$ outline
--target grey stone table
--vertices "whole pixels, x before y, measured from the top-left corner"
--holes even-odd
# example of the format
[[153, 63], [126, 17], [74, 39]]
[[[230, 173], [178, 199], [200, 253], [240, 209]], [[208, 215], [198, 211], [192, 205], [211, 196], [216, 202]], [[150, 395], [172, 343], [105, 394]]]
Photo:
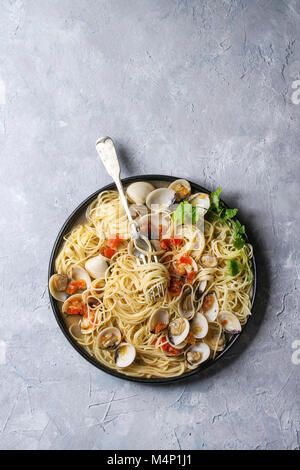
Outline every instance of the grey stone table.
[[[106, 0], [0, 0], [0, 39], [1, 268], [0, 385], [0, 449], [236, 449], [296, 449], [300, 443], [300, 352], [299, 299], [300, 259], [299, 218], [300, 58], [300, 4], [298, 0], [206, 0]], [[237, 206], [253, 237], [259, 268], [258, 299], [251, 325], [225, 359], [196, 379], [169, 386], [140, 385], [116, 379], [96, 369], [73, 350], [60, 331], [50, 308], [47, 290], [47, 268], [50, 252], [57, 233], [67, 216], [84, 198], [111, 181], [97, 160], [94, 145], [96, 137], [109, 134], [118, 143], [124, 176], [142, 173], [178, 174], [212, 189], [222, 185], [224, 198], [231, 206]]]

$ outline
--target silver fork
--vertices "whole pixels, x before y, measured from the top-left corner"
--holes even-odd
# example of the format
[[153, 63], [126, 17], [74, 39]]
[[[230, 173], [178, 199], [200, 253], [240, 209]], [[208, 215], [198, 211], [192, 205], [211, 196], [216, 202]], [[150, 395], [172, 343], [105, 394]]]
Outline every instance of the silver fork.
[[[96, 149], [108, 174], [112, 177], [117, 187], [120, 197], [122, 203], [129, 221], [133, 240], [134, 247], [133, 251], [139, 265], [147, 263], [146, 255], [142, 251], [149, 252], [149, 246], [145, 238], [140, 233], [139, 228], [133, 219], [129, 208], [122, 184], [120, 178], [120, 166], [113, 140], [109, 137], [102, 137], [96, 143]], [[166, 290], [161, 282], [151, 287], [147, 293], [149, 300], [153, 301], [160, 297], [164, 296]], [[158, 262], [157, 256], [154, 256], [154, 261]], [[151, 256], [147, 255], [151, 259]]]

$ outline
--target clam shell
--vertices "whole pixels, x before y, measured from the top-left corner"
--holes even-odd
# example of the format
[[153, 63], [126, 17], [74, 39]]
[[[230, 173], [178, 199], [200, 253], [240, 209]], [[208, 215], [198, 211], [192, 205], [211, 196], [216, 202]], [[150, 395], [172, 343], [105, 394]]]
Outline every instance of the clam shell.
[[67, 313], [67, 310], [70, 305], [75, 301], [78, 301], [83, 302], [82, 295], [83, 294], [74, 294], [66, 299], [64, 303], [63, 302], [62, 311], [63, 313]]
[[97, 336], [97, 343], [100, 349], [107, 349], [109, 350], [117, 348], [117, 347], [121, 342], [122, 337], [121, 333], [119, 329], [115, 327], [107, 327], [99, 332]]
[[[136, 221], [138, 225], [141, 230], [141, 234], [145, 236], [150, 236], [148, 237], [152, 239], [159, 240], [160, 238], [160, 226], [162, 226], [162, 234], [165, 238], [169, 230], [171, 225], [171, 220], [169, 215], [158, 212], [154, 212], [143, 216], [138, 218]], [[143, 229], [146, 225], [146, 233], [144, 233]], [[147, 232], [150, 227], [150, 233]]]
[[195, 193], [189, 197], [189, 201], [193, 207], [197, 207], [205, 210], [205, 212], [209, 209], [210, 205], [210, 198], [209, 194], [203, 193]]
[[210, 292], [204, 297], [201, 308], [201, 311], [209, 322], [214, 322], [216, 319], [218, 315], [219, 311], [219, 305], [216, 296], [214, 292]]
[[[180, 318], [173, 321], [169, 324], [167, 338], [171, 345], [177, 348], [180, 344], [184, 342], [184, 341], [188, 335], [190, 330], [190, 325], [187, 319], [185, 318]], [[174, 329], [181, 324], [183, 328], [183, 331], [179, 333], [174, 333]]]
[[192, 319], [195, 313], [194, 298], [193, 289], [191, 285], [189, 284], [185, 284], [182, 289], [179, 300], [178, 309], [179, 312], [182, 317], [188, 320]]
[[[208, 345], [204, 343], [200, 343], [200, 344], [192, 346], [185, 352], [185, 357], [188, 364], [192, 367], [196, 367], [207, 360], [209, 358], [210, 354], [210, 349]], [[191, 353], [198, 353], [196, 354], [200, 356], [198, 358], [196, 357], [193, 358]]]
[[217, 323], [212, 323], [209, 325], [209, 329], [207, 334], [205, 338], [204, 337], [204, 342], [209, 346], [212, 351], [217, 352], [224, 350], [225, 346], [225, 336], [220, 325]]
[[149, 322], [149, 329], [151, 333], [155, 333], [155, 328], [158, 323], [161, 323], [167, 326], [169, 323], [169, 314], [167, 309], [163, 308], [159, 308], [158, 310], [154, 311], [150, 317]]
[[205, 337], [207, 335], [208, 331], [208, 322], [205, 316], [202, 314], [198, 312], [199, 313], [196, 313], [191, 323], [191, 330], [194, 335], [196, 339], [201, 339]]
[[225, 332], [232, 334], [237, 334], [241, 332], [242, 328], [239, 320], [233, 313], [226, 311], [221, 311], [218, 316], [218, 320], [222, 327]]
[[83, 268], [77, 265], [76, 265], [71, 268], [71, 278], [76, 281], [81, 279], [85, 281], [87, 286], [87, 288], [89, 288], [91, 284], [91, 279], [87, 271]]
[[115, 354], [115, 362], [117, 366], [117, 367], [122, 368], [129, 367], [135, 359], [136, 355], [136, 351], [133, 345], [132, 345], [128, 343], [121, 343], [117, 348]]
[[171, 205], [172, 205], [175, 200], [176, 196], [175, 192], [172, 189], [168, 188], [159, 188], [149, 193], [146, 199], [146, 204], [149, 209], [153, 212], [155, 212], [159, 210], [166, 209]]
[[134, 219], [144, 216], [148, 214], [148, 211], [145, 205], [136, 204], [132, 204], [129, 206], [130, 212], [131, 214]]
[[201, 263], [203, 267], [212, 268], [216, 267], [218, 265], [218, 261], [217, 258], [213, 255], [206, 254], [201, 257]]
[[197, 282], [194, 288], [195, 301], [198, 302], [199, 302], [207, 286], [207, 281], [205, 280], [201, 280], [203, 281], [197, 281]]
[[179, 179], [174, 181], [168, 187], [174, 191], [175, 191], [176, 197], [176, 202], [178, 202], [189, 197], [191, 193], [191, 186], [189, 182], [187, 180], [183, 179]]
[[143, 205], [146, 203], [146, 199], [149, 193], [150, 193], [155, 190], [155, 188], [151, 183], [140, 181], [141, 182], [136, 182], [129, 185], [126, 192], [127, 199], [132, 203], [136, 204]]
[[107, 263], [105, 258], [101, 255], [97, 255], [96, 257], [90, 258], [90, 259], [86, 261], [85, 266], [86, 270], [90, 275], [91, 277], [96, 279], [105, 277], [105, 273], [108, 267], [108, 263]]
[[52, 275], [49, 281], [49, 290], [53, 298], [58, 301], [63, 302], [67, 299], [67, 295], [66, 290], [62, 291], [57, 290], [55, 283], [55, 282], [58, 277], [62, 279], [64, 279], [65, 282], [68, 283], [68, 277], [64, 275], [59, 274], [56, 274]]

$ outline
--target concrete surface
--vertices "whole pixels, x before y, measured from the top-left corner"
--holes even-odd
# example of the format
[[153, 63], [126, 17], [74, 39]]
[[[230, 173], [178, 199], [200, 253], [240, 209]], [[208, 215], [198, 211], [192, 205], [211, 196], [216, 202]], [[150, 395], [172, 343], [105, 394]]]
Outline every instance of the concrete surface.
[[[300, 106], [296, 94], [300, 76], [300, 4], [298, 0], [215, 0], [211, 1], [147, 0], [1, 0], [0, 33], [1, 270], [0, 383], [0, 448], [5, 449], [203, 449], [299, 449], [300, 429], [300, 390], [297, 342], [300, 338], [298, 293], [300, 276], [299, 203], [299, 142]], [[211, 189], [222, 186], [224, 199], [233, 206], [237, 206], [254, 239], [259, 267], [258, 302], [251, 326], [226, 359], [194, 380], [169, 386], [137, 385], [112, 378], [90, 365], [73, 350], [60, 331], [50, 308], [46, 287], [49, 255], [57, 233], [69, 213], [88, 195], [110, 181], [97, 159], [94, 147], [96, 137], [110, 134], [119, 145], [124, 176], [142, 173], [169, 173], [186, 177]]]

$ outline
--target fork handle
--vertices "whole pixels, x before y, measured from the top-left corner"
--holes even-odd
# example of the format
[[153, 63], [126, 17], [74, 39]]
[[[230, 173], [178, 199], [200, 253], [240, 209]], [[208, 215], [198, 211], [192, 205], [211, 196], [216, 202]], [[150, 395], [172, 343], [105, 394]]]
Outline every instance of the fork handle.
[[132, 217], [127, 201], [122, 184], [120, 178], [120, 168], [119, 161], [117, 156], [115, 147], [113, 141], [110, 137], [104, 137], [99, 139], [96, 143], [96, 149], [108, 174], [112, 177], [117, 187], [120, 197], [122, 203], [130, 223], [132, 237], [135, 239], [139, 238], [139, 230], [137, 226]]

